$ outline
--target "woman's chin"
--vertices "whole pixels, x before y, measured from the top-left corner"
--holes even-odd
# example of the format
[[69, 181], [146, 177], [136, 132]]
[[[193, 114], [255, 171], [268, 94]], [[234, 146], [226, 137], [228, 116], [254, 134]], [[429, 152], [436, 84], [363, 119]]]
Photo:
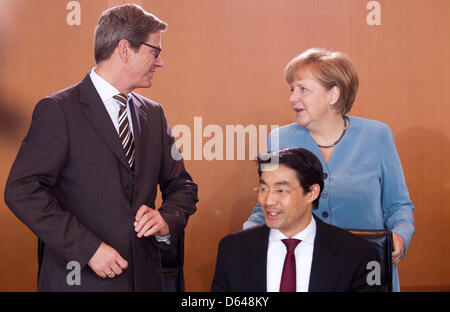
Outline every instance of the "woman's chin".
[[302, 118], [297, 118], [296, 121], [298, 125], [303, 127], [307, 127], [307, 126], [309, 123], [310, 122]]

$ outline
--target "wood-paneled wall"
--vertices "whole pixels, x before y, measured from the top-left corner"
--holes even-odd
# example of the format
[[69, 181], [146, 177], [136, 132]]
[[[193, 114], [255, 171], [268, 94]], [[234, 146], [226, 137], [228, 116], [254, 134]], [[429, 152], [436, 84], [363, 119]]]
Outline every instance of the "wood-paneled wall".
[[[186, 160], [186, 166], [199, 186], [198, 212], [190, 219], [186, 232], [185, 271], [187, 291], [209, 291], [214, 268], [218, 242], [225, 234], [240, 230], [256, 201], [251, 189], [257, 181], [255, 165], [246, 154], [245, 160], [231, 160], [227, 157], [226, 134], [227, 125], [260, 126], [281, 125], [295, 121], [288, 100], [289, 92], [282, 73], [284, 67], [291, 58], [310, 47], [321, 47], [338, 50], [348, 54], [356, 64], [360, 77], [360, 89], [351, 114], [384, 122], [393, 130], [412, 200], [415, 204], [416, 231], [406, 257], [399, 267], [402, 290], [450, 290], [450, 236], [447, 231], [450, 224], [450, 102], [450, 21], [450, 1], [446, 0], [244, 0], [143, 0], [135, 2], [167, 22], [169, 26], [163, 37], [163, 59], [166, 65], [156, 73], [152, 87], [138, 92], [163, 104], [170, 123], [174, 129], [182, 129], [180, 125], [188, 125], [192, 136], [190, 160]], [[67, 16], [75, 11], [68, 0], [2, 0], [0, 14], [0, 150], [0, 188], [3, 192], [8, 172], [28, 127], [34, 105], [42, 97], [78, 82], [94, 65], [92, 42], [94, 29], [102, 11], [111, 6], [130, 1], [80, 0], [80, 25], [69, 25]], [[2, 199], [0, 205], [0, 291], [34, 291], [36, 287], [36, 237], [7, 209]], [[223, 130], [223, 160], [207, 160], [198, 148], [203, 148], [211, 138], [203, 131], [208, 128]], [[195, 154], [194, 136], [199, 138], [203, 136]], [[264, 140], [264, 130], [256, 133]]]

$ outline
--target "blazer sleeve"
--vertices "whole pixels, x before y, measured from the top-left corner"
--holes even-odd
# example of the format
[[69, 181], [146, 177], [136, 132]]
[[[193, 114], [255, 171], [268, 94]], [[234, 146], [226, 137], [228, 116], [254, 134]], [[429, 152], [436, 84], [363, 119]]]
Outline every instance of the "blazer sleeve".
[[76, 260], [82, 267], [86, 265], [90, 258], [99, 247], [101, 240], [80, 223], [74, 215], [59, 205], [58, 201], [52, 193], [52, 189], [60, 181], [68, 156], [69, 142], [64, 112], [59, 104], [54, 99], [47, 98], [42, 100], [35, 106], [29, 130], [21, 146], [15, 161], [12, 166], [5, 188], [5, 202], [15, 215], [35, 233], [43, 242], [65, 262]]
[[387, 125], [383, 125], [379, 138], [382, 148], [379, 149], [380, 155], [380, 162], [382, 178], [381, 180], [382, 194], [381, 202], [384, 215], [384, 221], [386, 228], [401, 236], [405, 242], [405, 254], [415, 230], [414, 223], [414, 218], [413, 214], [414, 206], [410, 199], [400, 159], [395, 146], [394, 136]]
[[197, 193], [197, 185], [193, 182], [191, 177], [184, 167], [183, 159], [177, 159], [172, 154], [172, 148], [176, 148], [175, 141], [162, 108], [160, 108], [160, 115], [162, 128], [162, 164], [159, 176], [159, 183], [162, 196], [162, 202], [161, 206], [158, 210], [169, 226], [171, 237], [175, 237], [183, 230], [187, 223], [188, 217], [196, 211], [196, 202], [198, 202]]
[[260, 225], [265, 223], [265, 217], [261, 207], [259, 203], [253, 208], [252, 212], [247, 221], [244, 222], [243, 227], [244, 230], [256, 226]]

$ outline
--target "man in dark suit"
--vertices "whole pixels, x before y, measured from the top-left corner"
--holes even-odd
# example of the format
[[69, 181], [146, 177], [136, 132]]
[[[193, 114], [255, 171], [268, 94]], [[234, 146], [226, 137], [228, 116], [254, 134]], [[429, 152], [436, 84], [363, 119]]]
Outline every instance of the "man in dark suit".
[[[95, 52], [96, 66], [80, 83], [49, 96], [39, 102], [34, 110], [31, 125], [11, 170], [5, 191], [5, 200], [10, 208], [45, 244], [38, 282], [39, 291], [162, 291], [162, 280], [160, 248], [170, 248], [186, 225], [189, 216], [196, 211], [197, 186], [186, 171], [183, 162], [172, 157], [173, 138], [161, 105], [133, 92], [134, 88], [150, 88], [155, 70], [163, 66], [161, 56], [161, 34], [168, 25], [138, 6], [129, 4], [108, 9], [101, 16], [95, 32]], [[158, 183], [161, 189], [163, 202], [159, 209], [154, 209]], [[80, 268], [80, 276], [71, 282], [69, 275], [76, 265]]]
[[366, 280], [368, 272], [366, 268], [368, 263], [375, 259], [375, 252], [370, 243], [339, 228], [326, 224], [312, 214], [312, 208], [318, 206], [318, 202], [323, 185], [323, 170], [320, 162], [314, 154], [302, 148], [292, 148], [272, 152], [266, 157], [258, 157], [260, 185], [254, 189], [258, 192], [258, 200], [265, 214], [266, 224], [229, 235], [222, 239], [219, 245], [216, 267], [212, 287], [212, 291], [262, 292], [294, 291], [368, 291], [377, 290], [376, 286], [369, 286]]

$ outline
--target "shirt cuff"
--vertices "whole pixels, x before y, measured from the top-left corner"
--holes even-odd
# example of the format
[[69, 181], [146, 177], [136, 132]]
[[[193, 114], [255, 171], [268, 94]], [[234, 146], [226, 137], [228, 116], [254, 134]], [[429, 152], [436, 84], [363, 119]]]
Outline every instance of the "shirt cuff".
[[401, 223], [394, 227], [391, 231], [397, 234], [402, 237], [405, 243], [405, 250], [403, 256], [405, 255], [407, 250], [410, 244], [411, 238], [415, 231], [414, 226], [411, 225], [411, 224]]
[[159, 236], [155, 235], [156, 240], [159, 242], [163, 242], [167, 244], [168, 245], [170, 245], [171, 244], [170, 239], [170, 234], [166, 236]]

